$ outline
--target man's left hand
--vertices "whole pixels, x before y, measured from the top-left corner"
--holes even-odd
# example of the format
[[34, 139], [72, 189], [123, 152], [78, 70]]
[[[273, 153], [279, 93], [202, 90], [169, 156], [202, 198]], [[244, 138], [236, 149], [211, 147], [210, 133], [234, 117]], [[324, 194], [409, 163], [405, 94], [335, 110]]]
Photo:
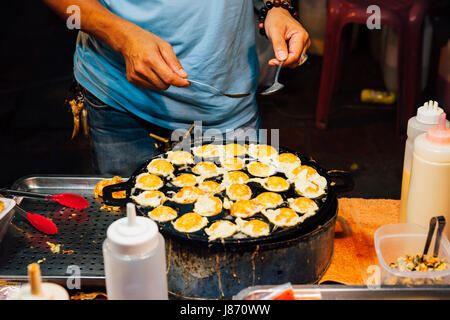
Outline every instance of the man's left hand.
[[298, 21], [292, 17], [288, 11], [279, 7], [277, 8], [273, 8], [269, 11], [265, 20], [265, 29], [267, 36], [272, 42], [276, 58], [269, 61], [269, 65], [274, 66], [278, 66], [280, 61], [284, 61], [283, 66], [294, 68], [298, 66], [302, 54], [305, 54], [311, 43], [308, 33]]

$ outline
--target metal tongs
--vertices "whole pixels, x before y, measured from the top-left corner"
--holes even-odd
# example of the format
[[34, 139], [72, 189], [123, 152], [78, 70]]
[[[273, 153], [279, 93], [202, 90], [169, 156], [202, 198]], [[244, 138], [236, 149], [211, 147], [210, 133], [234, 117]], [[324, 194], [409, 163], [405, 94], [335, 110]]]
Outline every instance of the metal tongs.
[[437, 257], [438, 256], [441, 239], [442, 233], [446, 223], [445, 218], [444, 216], [439, 216], [435, 217], [432, 217], [430, 220], [429, 228], [427, 237], [423, 253], [421, 258], [423, 262], [423, 260], [425, 255], [428, 253], [429, 249], [436, 226], [436, 222], [438, 225], [433, 253], [433, 257]]

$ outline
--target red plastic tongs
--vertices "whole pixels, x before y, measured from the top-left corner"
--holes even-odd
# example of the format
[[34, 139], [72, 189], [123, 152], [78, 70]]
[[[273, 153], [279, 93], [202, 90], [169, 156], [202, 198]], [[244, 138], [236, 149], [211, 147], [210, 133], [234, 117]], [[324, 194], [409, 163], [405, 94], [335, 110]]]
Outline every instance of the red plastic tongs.
[[13, 190], [5, 189], [0, 189], [0, 193], [7, 193], [11, 195], [25, 197], [29, 198], [44, 199], [54, 201], [59, 203], [64, 206], [72, 208], [81, 210], [86, 208], [89, 206], [89, 202], [81, 196], [74, 194], [68, 193], [64, 193], [52, 195], [42, 194], [31, 192]]

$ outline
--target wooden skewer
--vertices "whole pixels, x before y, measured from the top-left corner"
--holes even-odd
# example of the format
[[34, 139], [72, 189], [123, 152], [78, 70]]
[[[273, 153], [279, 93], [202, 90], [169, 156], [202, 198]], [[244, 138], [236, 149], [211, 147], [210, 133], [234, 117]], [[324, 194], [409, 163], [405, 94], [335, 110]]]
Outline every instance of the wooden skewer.
[[149, 136], [159, 141], [166, 143], [170, 142], [169, 141], [168, 139], [158, 136], [152, 133], [148, 134], [151, 135]]
[[41, 285], [42, 282], [40, 268], [39, 264], [35, 263], [31, 263], [33, 264], [28, 265], [28, 273], [29, 281], [31, 289], [31, 294], [34, 295], [40, 295], [42, 294]]

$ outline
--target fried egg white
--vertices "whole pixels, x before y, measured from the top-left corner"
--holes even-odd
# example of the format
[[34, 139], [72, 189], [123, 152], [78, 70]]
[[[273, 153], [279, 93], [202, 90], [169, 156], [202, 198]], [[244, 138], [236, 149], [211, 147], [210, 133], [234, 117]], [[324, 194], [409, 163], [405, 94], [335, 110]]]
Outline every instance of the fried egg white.
[[174, 168], [172, 164], [168, 161], [163, 159], [153, 159], [147, 167], [148, 172], [152, 173], [153, 174], [163, 176], [167, 176], [173, 173], [174, 172]]
[[223, 147], [224, 146], [212, 144], [206, 144], [201, 146], [192, 148], [192, 152], [193, 152], [195, 156], [202, 158], [212, 158], [219, 157], [222, 155]]
[[248, 175], [241, 171], [232, 171], [230, 172], [225, 172], [223, 176], [223, 179], [222, 184], [225, 186], [229, 186], [233, 184], [243, 184], [247, 183], [250, 179]]
[[199, 214], [202, 216], [213, 216], [219, 214], [222, 210], [222, 202], [219, 197], [211, 196], [200, 196], [195, 203], [194, 208], [194, 212]]
[[161, 205], [167, 200], [166, 196], [162, 192], [153, 190], [154, 191], [147, 191], [143, 192], [136, 196], [131, 196], [132, 199], [137, 203], [142, 206], [147, 207], [157, 207]]
[[318, 206], [315, 201], [312, 200], [308, 198], [299, 197], [294, 199], [292, 198], [288, 199], [288, 202], [291, 208], [297, 212], [304, 214], [310, 212], [315, 212], [318, 210]]
[[161, 188], [164, 184], [163, 180], [158, 176], [153, 174], [146, 173], [142, 173], [136, 177], [136, 180], [135, 187], [142, 190], [157, 190]]
[[273, 192], [264, 192], [260, 194], [255, 198], [256, 202], [264, 208], [266, 209], [271, 208], [275, 208], [279, 206], [284, 202], [283, 199], [280, 194]]
[[192, 212], [183, 215], [174, 222], [172, 222], [173, 225], [176, 230], [180, 232], [186, 233], [190, 233], [198, 231], [204, 228], [208, 223], [208, 219], [196, 213]]
[[214, 181], [208, 180], [204, 181], [202, 181], [198, 186], [198, 188], [207, 194], [214, 194], [219, 193], [225, 189], [226, 188], [222, 185]]
[[186, 165], [194, 163], [194, 159], [191, 153], [181, 150], [177, 150], [179, 151], [170, 151], [167, 153], [167, 157], [168, 161], [175, 165], [182, 166], [182, 165]]
[[231, 205], [230, 210], [231, 215], [238, 218], [248, 218], [256, 214], [261, 211], [262, 207], [254, 200], [239, 200], [237, 201]]
[[172, 220], [176, 218], [177, 216], [177, 211], [170, 207], [166, 206], [161, 206], [154, 209], [148, 214], [151, 219], [160, 222], [167, 222]]
[[219, 172], [218, 168], [215, 163], [207, 161], [203, 161], [205, 162], [200, 162], [195, 165], [192, 169], [192, 170], [195, 174], [199, 175], [203, 178], [208, 178], [216, 176], [220, 173]]
[[278, 153], [277, 149], [272, 146], [263, 144], [249, 144], [247, 148], [248, 154], [254, 158], [258, 159], [265, 162], [270, 161], [276, 158], [278, 154]]
[[297, 193], [304, 197], [309, 198], [316, 198], [321, 196], [325, 193], [325, 189], [320, 187], [319, 184], [316, 183], [312, 181], [304, 180], [300, 179], [295, 181], [295, 189]]
[[190, 204], [196, 202], [199, 197], [203, 195], [203, 193], [200, 189], [196, 187], [188, 186], [189, 187], [184, 187], [175, 194], [172, 198], [172, 200], [180, 204]]
[[249, 236], [253, 237], [257, 237], [266, 236], [270, 234], [270, 228], [268, 224], [262, 220], [254, 219], [248, 221], [238, 218], [237, 217], [236, 222], [239, 231]]
[[176, 177], [171, 181], [174, 186], [179, 187], [195, 186], [198, 182], [198, 177], [192, 174], [186, 173], [182, 173], [184, 174], [181, 174]]
[[238, 227], [233, 223], [229, 221], [225, 220], [219, 220], [214, 222], [211, 226], [205, 229], [205, 233], [209, 236], [209, 241], [212, 241], [220, 238], [221, 239], [227, 238], [233, 235], [238, 231]]
[[244, 168], [245, 166], [245, 161], [240, 158], [234, 157], [230, 157], [228, 158], [222, 158], [220, 162], [222, 167], [228, 170], [240, 170]]
[[239, 200], [249, 200], [252, 196], [252, 192], [249, 186], [248, 186], [244, 184], [232, 184], [227, 188], [226, 193], [229, 199], [234, 201]]
[[289, 173], [290, 172], [301, 165], [301, 161], [299, 157], [292, 153], [282, 153], [277, 157], [276, 162], [277, 166], [281, 172], [285, 173]]
[[247, 169], [250, 174], [257, 177], [267, 177], [272, 175], [276, 173], [276, 169], [272, 166], [261, 162], [255, 161], [256, 162], [252, 162], [247, 165]]
[[270, 210], [263, 210], [262, 212], [264, 216], [266, 216], [269, 221], [275, 225], [279, 227], [291, 227], [296, 225], [300, 222], [300, 218], [296, 212], [292, 209], [288, 208], [281, 208], [274, 210], [268, 209]]
[[245, 147], [239, 144], [228, 144], [224, 146], [224, 156], [227, 157], [236, 157], [243, 156], [246, 154], [246, 150]]

